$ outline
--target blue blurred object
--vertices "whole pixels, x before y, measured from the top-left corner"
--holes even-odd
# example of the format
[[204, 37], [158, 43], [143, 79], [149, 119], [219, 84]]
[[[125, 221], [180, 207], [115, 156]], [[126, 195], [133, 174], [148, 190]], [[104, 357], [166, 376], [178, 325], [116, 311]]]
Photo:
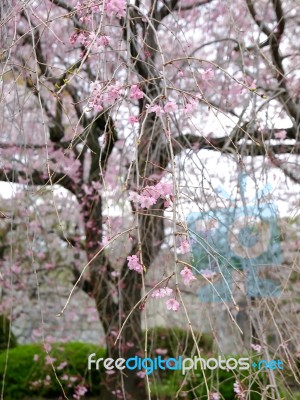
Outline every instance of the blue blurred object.
[[[238, 176], [242, 202], [242, 206], [238, 207], [234, 205], [227, 208], [218, 208], [203, 212], [193, 212], [188, 215], [187, 221], [193, 257], [192, 264], [196, 273], [201, 274], [201, 270], [208, 270], [221, 276], [215, 284], [214, 280], [199, 291], [200, 301], [211, 302], [232, 301], [232, 269], [244, 270], [245, 274], [247, 295], [251, 297], [277, 297], [281, 291], [280, 287], [273, 281], [259, 278], [259, 268], [277, 266], [281, 264], [280, 234], [277, 222], [277, 210], [274, 204], [270, 202], [264, 202], [262, 198], [272, 189], [268, 184], [263, 190], [259, 191], [254, 199], [246, 205], [245, 193], [247, 176], [243, 173]], [[230, 196], [222, 189], [218, 188], [216, 192], [230, 201]]]

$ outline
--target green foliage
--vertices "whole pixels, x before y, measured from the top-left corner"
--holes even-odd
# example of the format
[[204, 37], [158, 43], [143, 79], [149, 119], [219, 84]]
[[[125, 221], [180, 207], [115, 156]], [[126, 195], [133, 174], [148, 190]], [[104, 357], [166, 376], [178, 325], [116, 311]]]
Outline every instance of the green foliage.
[[[177, 328], [154, 327], [148, 330], [148, 350], [149, 356], [156, 357], [156, 348], [168, 350], [166, 354], [169, 357], [178, 357], [180, 354], [190, 358], [192, 354], [196, 353], [195, 346], [195, 342], [190, 331]], [[213, 343], [212, 335], [205, 333], [194, 332], [195, 334], [196, 341], [201, 353], [207, 354], [212, 351]]]
[[10, 320], [4, 315], [0, 315], [0, 351], [4, 350], [8, 348], [12, 348], [17, 346], [17, 342], [16, 338], [12, 332], [10, 332]]
[[[8, 360], [5, 375], [4, 398], [7, 400], [13, 400], [24, 399], [25, 397], [32, 398], [38, 395], [53, 398], [57, 398], [63, 394], [62, 390], [52, 368], [51, 363], [47, 365], [46, 360], [47, 355], [44, 350], [42, 344], [32, 344], [30, 345], [22, 345], [8, 351]], [[95, 345], [76, 342], [71, 343], [55, 343], [50, 353], [52, 357], [56, 359], [53, 363], [57, 375], [67, 395], [71, 398], [77, 385], [86, 385], [89, 389], [89, 393], [94, 393], [99, 394], [100, 390], [100, 376], [101, 372], [94, 369], [87, 371], [87, 363], [88, 355], [96, 352], [97, 358], [104, 357], [106, 351]], [[7, 352], [3, 351], [0, 355], [0, 393], [5, 369]], [[59, 369], [60, 364], [67, 361], [67, 365], [61, 369]], [[34, 358], [38, 358], [35, 362]]]
[[[179, 398], [186, 400], [194, 400], [198, 399], [205, 400], [209, 400], [207, 393], [207, 386], [210, 393], [215, 392], [220, 393], [222, 400], [231, 400], [235, 399], [234, 384], [237, 380], [245, 392], [247, 399], [252, 400], [261, 400], [262, 396], [269, 384], [268, 377], [265, 369], [258, 373], [251, 368], [248, 370], [224, 370], [219, 368], [214, 370], [206, 369], [201, 371], [200, 367], [195, 370], [191, 370], [184, 376], [181, 371], [167, 371], [167, 373], [155, 372], [152, 378], [151, 389], [154, 398], [162, 400], [169, 400], [174, 399], [179, 388], [180, 392]], [[282, 378], [278, 372], [275, 372], [280, 392], [283, 393], [283, 387], [281, 390], [281, 382]], [[227, 355], [222, 357], [227, 359], [232, 357], [238, 360], [239, 356], [231, 356]], [[281, 398], [287, 400], [291, 400], [294, 398], [285, 395]], [[255, 356], [251, 361], [258, 361]], [[202, 357], [207, 359], [209, 357]], [[206, 388], [205, 379], [207, 384]]]

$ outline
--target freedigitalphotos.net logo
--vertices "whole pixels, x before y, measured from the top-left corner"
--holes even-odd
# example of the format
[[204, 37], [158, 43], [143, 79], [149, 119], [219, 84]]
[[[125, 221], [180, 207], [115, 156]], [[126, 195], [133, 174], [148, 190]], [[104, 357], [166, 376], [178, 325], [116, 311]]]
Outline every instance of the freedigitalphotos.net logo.
[[238, 176], [241, 200], [239, 207], [235, 200], [223, 189], [216, 189], [216, 193], [222, 198], [230, 202], [228, 207], [211, 209], [207, 211], [190, 213], [187, 217], [187, 223], [192, 246], [193, 259], [192, 263], [195, 271], [201, 274], [202, 270], [207, 270], [211, 276], [216, 276], [211, 284], [207, 283], [199, 292], [200, 301], [211, 302], [232, 301], [232, 269], [243, 270], [245, 274], [245, 286], [248, 297], [265, 297], [278, 296], [281, 290], [279, 286], [271, 280], [261, 278], [259, 274], [261, 268], [278, 266], [281, 262], [280, 239], [280, 234], [277, 222], [277, 209], [274, 203], [265, 200], [265, 196], [271, 191], [271, 186], [267, 185], [261, 190], [255, 192], [255, 196], [249, 201], [246, 200], [247, 175], [242, 173]]
[[151, 374], [158, 369], [163, 370], [181, 370], [184, 376], [188, 370], [202, 368], [200, 369], [207, 369], [212, 370], [218, 368], [232, 370], [238, 369], [245, 370], [250, 368], [250, 363], [248, 358], [241, 358], [237, 359], [233, 358], [225, 359], [220, 356], [217, 358], [204, 359], [199, 357], [187, 358], [180, 356], [177, 358], [169, 358], [165, 359], [160, 356], [153, 358], [142, 358], [138, 356], [132, 357], [127, 359], [119, 358], [115, 360], [111, 358], [105, 358], [93, 359], [97, 355], [93, 353], [88, 356], [88, 370], [92, 369], [93, 363], [98, 371], [102, 362], [103, 362], [103, 367], [107, 370], [114, 370], [112, 369], [122, 370], [126, 369], [139, 371], [144, 370], [147, 376]]
[[229, 371], [230, 370], [249, 370], [251, 366], [258, 369], [283, 369], [283, 362], [279, 360], [272, 360], [270, 361], [262, 360], [257, 363], [251, 363], [249, 358], [239, 358], [237, 359], [232, 357], [227, 359], [222, 357], [205, 359], [200, 357], [186, 358], [180, 356], [177, 358], [169, 358], [165, 359], [160, 356], [153, 358], [142, 358], [138, 356], [132, 357], [127, 359], [119, 358], [115, 360], [112, 358], [101, 358], [95, 359], [96, 353], [91, 353], [88, 358], [88, 370], [94, 369], [99, 370], [102, 364], [106, 370], [114, 370], [116, 369], [121, 371], [125, 369], [131, 370], [144, 371], [147, 376], [158, 370], [181, 370], [184, 376], [187, 372], [187, 371], [200, 369], [205, 370], [214, 370], [218, 368]]

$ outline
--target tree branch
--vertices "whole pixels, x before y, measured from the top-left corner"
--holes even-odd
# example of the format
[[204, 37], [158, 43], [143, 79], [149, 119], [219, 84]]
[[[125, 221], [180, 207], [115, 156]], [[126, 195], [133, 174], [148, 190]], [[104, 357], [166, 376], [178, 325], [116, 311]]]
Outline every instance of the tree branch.
[[71, 193], [76, 194], [76, 185], [74, 181], [67, 175], [63, 173], [58, 173], [54, 171], [50, 171], [51, 179], [49, 177], [45, 178], [45, 174], [35, 170], [30, 174], [23, 171], [11, 169], [9, 170], [4, 169], [0, 169], [0, 181], [14, 183], [19, 183], [24, 184], [24, 180], [27, 185], [39, 186], [52, 185], [57, 184], [63, 187], [71, 192]]
[[225, 154], [239, 154], [243, 156], [255, 156], [268, 155], [268, 151], [271, 150], [275, 154], [293, 154], [300, 155], [300, 142], [292, 145], [288, 144], [270, 144], [263, 140], [254, 140], [250, 143], [245, 142], [243, 143], [239, 143], [240, 139], [234, 139], [229, 136], [218, 138], [206, 138], [191, 134], [187, 134], [176, 137], [172, 139], [174, 152], [177, 156], [182, 150], [188, 149], [192, 146], [197, 145], [199, 150], [209, 150], [218, 151]]

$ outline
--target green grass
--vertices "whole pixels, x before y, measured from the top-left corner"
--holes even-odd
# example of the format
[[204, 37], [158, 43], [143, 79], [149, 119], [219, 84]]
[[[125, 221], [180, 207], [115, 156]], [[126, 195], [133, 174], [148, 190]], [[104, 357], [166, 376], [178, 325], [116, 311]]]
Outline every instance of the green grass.
[[[5, 374], [4, 397], [7, 400], [15, 400], [24, 399], [27, 395], [30, 399], [35, 396], [56, 397], [62, 394], [62, 390], [55, 375], [51, 365], [46, 365], [45, 360], [46, 355], [41, 344], [33, 344], [29, 345], [22, 345], [8, 351], [8, 356], [7, 369]], [[96, 353], [98, 358], [105, 356], [105, 350], [95, 345], [73, 342], [64, 344], [60, 343], [53, 344], [53, 348], [51, 351], [51, 357], [55, 358], [54, 364], [57, 376], [61, 382], [67, 394], [72, 397], [75, 387], [79, 384], [88, 385], [90, 393], [100, 393], [100, 371], [93, 370], [87, 371], [87, 358], [90, 353]], [[0, 352], [0, 391], [1, 391], [6, 362], [7, 351]], [[65, 375], [76, 378], [76, 381], [66, 380], [60, 379]], [[63, 361], [68, 363], [62, 370], [56, 369]], [[38, 356], [38, 360], [34, 361], [34, 356]], [[49, 384], [47, 384], [47, 375], [48, 377]]]

